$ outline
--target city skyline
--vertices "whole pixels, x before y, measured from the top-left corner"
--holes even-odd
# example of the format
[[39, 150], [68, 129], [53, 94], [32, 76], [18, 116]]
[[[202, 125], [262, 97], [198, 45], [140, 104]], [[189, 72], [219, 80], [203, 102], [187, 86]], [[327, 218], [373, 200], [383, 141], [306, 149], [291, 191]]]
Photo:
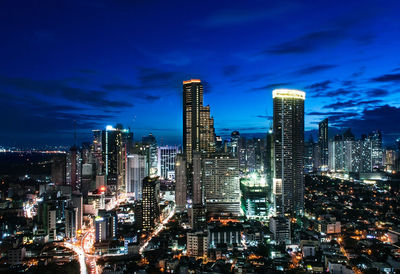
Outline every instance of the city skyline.
[[[121, 123], [132, 130], [136, 140], [152, 132], [162, 144], [182, 144], [181, 134], [182, 126], [180, 110], [181, 102], [181, 84], [183, 80], [200, 78], [204, 83], [205, 105], [210, 105], [217, 135], [227, 136], [236, 129], [242, 134], [267, 133], [272, 113], [271, 91], [275, 88], [293, 88], [307, 91], [308, 99], [305, 108], [305, 130], [316, 132], [319, 122], [328, 117], [333, 129], [350, 127], [356, 135], [381, 129], [385, 143], [391, 144], [400, 134], [399, 126], [390, 122], [390, 118], [400, 114], [398, 89], [396, 85], [399, 81], [399, 61], [395, 58], [398, 46], [399, 23], [396, 19], [396, 1], [359, 3], [304, 4], [294, 1], [283, 6], [273, 2], [256, 2], [251, 6], [234, 2], [227, 6], [222, 3], [213, 3], [213, 9], [177, 2], [167, 4], [159, 2], [157, 11], [151, 4], [120, 1], [112, 3], [97, 1], [78, 2], [72, 1], [66, 3], [27, 3], [21, 8], [10, 2], [3, 2], [2, 23], [11, 27], [1, 30], [2, 36], [6, 38], [1, 56], [4, 65], [0, 68], [0, 98], [3, 109], [0, 145], [11, 146], [52, 144], [57, 145], [73, 145], [74, 120], [77, 125], [78, 143], [91, 140], [91, 130]], [[151, 22], [149, 15], [157, 16], [163, 21]], [[296, 18], [296, 24], [286, 21], [287, 17]], [[193, 10], [193, 18], [184, 13], [188, 9]]]

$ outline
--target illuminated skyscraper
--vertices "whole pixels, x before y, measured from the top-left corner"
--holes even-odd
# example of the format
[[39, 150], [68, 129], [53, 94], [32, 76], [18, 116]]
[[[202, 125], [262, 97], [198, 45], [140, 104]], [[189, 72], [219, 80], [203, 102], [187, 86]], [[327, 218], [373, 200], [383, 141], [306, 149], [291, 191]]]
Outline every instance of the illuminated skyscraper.
[[328, 149], [328, 141], [329, 143], [328, 136], [328, 118], [325, 119], [319, 123], [319, 138], [318, 143], [319, 141], [320, 157], [320, 166], [324, 169], [326, 169], [328, 165], [328, 156], [329, 158]]
[[273, 90], [273, 123], [274, 145], [274, 183], [275, 207], [277, 213], [291, 213], [289, 214], [301, 213], [303, 209], [304, 199], [303, 157], [304, 145], [304, 110], [305, 92], [296, 90], [280, 89]]
[[125, 174], [126, 160], [127, 154], [131, 150], [133, 137], [133, 133], [128, 130], [130, 129], [123, 129], [121, 125], [117, 125], [116, 128], [111, 126], [107, 126], [105, 130], [102, 131], [102, 153], [103, 171], [103, 175], [105, 175], [107, 184], [111, 190], [115, 191], [117, 190], [121, 190], [125, 188], [124, 180]]
[[186, 165], [188, 170], [187, 175], [187, 200], [191, 205], [193, 197], [193, 154], [196, 152], [204, 153], [209, 152], [215, 152], [215, 140], [214, 121], [210, 114], [210, 106], [203, 106], [203, 85], [201, 84], [201, 80], [196, 79], [192, 79], [187, 81], [183, 81], [183, 152], [186, 157]]
[[210, 106], [203, 106], [203, 85], [201, 84], [201, 80], [196, 79], [192, 79], [187, 81], [183, 81], [183, 149], [188, 163], [192, 163], [193, 152], [215, 152], [215, 144], [214, 121], [212, 117], [210, 117]]
[[160, 214], [159, 205], [159, 201], [160, 185], [158, 180], [155, 176], [155, 178], [146, 177], [143, 181], [143, 185], [142, 208], [142, 223], [141, 228], [145, 231], [149, 231], [155, 228], [159, 221]]

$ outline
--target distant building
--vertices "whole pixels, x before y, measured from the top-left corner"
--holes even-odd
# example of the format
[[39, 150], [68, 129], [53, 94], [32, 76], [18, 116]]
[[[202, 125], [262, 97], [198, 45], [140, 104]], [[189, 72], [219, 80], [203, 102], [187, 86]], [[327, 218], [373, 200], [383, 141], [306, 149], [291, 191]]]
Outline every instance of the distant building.
[[176, 156], [179, 152], [179, 147], [177, 146], [160, 146], [162, 147], [158, 147], [157, 152], [158, 156], [157, 158], [158, 162], [157, 166], [158, 176], [159, 176], [165, 179], [171, 180], [175, 180], [175, 162]]
[[129, 195], [133, 195], [135, 200], [142, 200], [142, 186], [143, 180], [146, 176], [147, 173], [146, 156], [137, 154], [127, 155], [127, 162], [125, 184], [126, 182], [126, 191]]
[[142, 145], [143, 145], [145, 149], [145, 153], [147, 161], [147, 168], [149, 175], [156, 175], [158, 174], [157, 165], [158, 167], [157, 142], [155, 136], [151, 133], [147, 136], [142, 137]]
[[51, 172], [52, 182], [57, 185], [65, 185], [66, 181], [66, 154], [57, 154], [52, 158], [51, 167]]
[[320, 167], [321, 169], [326, 170], [328, 166], [328, 156], [329, 158], [328, 149], [328, 143], [329, 139], [328, 132], [329, 127], [328, 122], [328, 118], [325, 119], [319, 123], [319, 132], [318, 141], [320, 152]]

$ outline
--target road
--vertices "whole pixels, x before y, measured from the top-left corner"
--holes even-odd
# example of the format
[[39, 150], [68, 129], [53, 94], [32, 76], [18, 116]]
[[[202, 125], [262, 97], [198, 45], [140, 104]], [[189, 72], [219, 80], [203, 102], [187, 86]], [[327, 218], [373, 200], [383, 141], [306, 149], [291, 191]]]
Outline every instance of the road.
[[153, 237], [158, 235], [165, 227], [165, 223], [166, 225], [170, 219], [171, 218], [172, 218], [175, 213], [175, 207], [171, 210], [170, 214], [163, 220], [163, 222], [158, 225], [156, 229], [146, 240], [142, 245], [140, 249], [139, 250], [139, 254], [142, 254], [146, 248]]

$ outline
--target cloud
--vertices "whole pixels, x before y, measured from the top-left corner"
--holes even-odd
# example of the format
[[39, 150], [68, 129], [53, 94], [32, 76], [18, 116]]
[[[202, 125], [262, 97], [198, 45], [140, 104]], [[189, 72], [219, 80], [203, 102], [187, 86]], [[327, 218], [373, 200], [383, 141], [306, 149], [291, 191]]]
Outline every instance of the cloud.
[[125, 101], [120, 101], [108, 99], [108, 93], [104, 91], [94, 90], [89, 90], [70, 86], [65, 83], [65, 81], [59, 80], [34, 80], [27, 78], [13, 78], [4, 76], [0, 76], [0, 86], [18, 90], [34, 92], [34, 94], [52, 97], [56, 97], [74, 102], [91, 106], [105, 108], [112, 107], [118, 108], [133, 107], [133, 104]]
[[371, 81], [376, 82], [399, 82], [400, 80], [400, 73], [396, 73], [398, 74], [385, 74], [381, 76], [377, 77], [371, 79]]
[[283, 43], [277, 44], [262, 52], [264, 54], [272, 54], [276, 55], [289, 54], [295, 54], [306, 53], [314, 51], [324, 46], [330, 45], [345, 37], [344, 33], [340, 30], [323, 30], [319, 31], [311, 32]]
[[380, 97], [385, 96], [389, 94], [388, 90], [383, 89], [379, 88], [373, 88], [375, 89], [371, 89], [367, 91], [367, 95], [371, 97]]
[[327, 115], [325, 116], [334, 115], [339, 115], [345, 113], [343, 112], [310, 112], [308, 113], [307, 114], [307, 115], [316, 116], [320, 116]]
[[393, 122], [393, 117], [400, 117], [400, 108], [388, 105], [383, 105], [372, 108], [366, 108], [361, 112], [359, 117], [356, 117], [342, 121], [335, 122], [334, 125], [338, 127], [348, 128], [352, 128], [353, 131], [359, 134], [364, 133], [368, 133], [374, 130], [380, 129], [387, 136], [391, 135], [395, 138], [400, 136], [400, 124]]
[[324, 81], [315, 83], [305, 87], [305, 89], [315, 91], [322, 91], [328, 89], [332, 81], [328, 80]]
[[323, 106], [323, 108], [329, 108], [334, 109], [347, 108], [359, 106], [364, 105], [368, 105], [377, 104], [382, 102], [382, 100], [369, 100], [361, 101], [349, 100], [347, 101], [341, 102], [341, 101], [327, 105]]
[[264, 115], [256, 115], [257, 118], [268, 119], [272, 119], [273, 117], [272, 116]]
[[314, 65], [310, 66], [294, 71], [293, 74], [302, 76], [316, 73], [324, 71], [338, 67], [336, 66], [338, 65], [328, 64], [322, 64], [318, 65]]

